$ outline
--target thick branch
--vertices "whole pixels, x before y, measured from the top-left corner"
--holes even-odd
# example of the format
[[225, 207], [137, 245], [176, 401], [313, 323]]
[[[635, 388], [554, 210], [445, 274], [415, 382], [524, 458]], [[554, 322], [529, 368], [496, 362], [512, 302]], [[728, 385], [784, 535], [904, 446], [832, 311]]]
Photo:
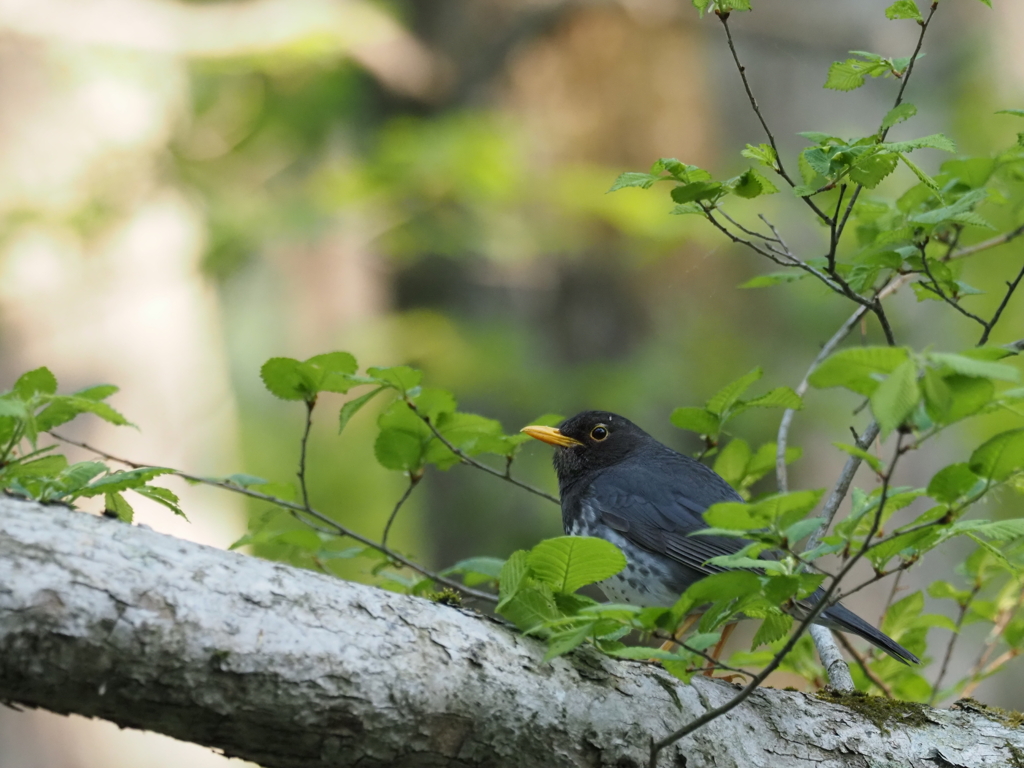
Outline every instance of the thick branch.
[[[0, 701], [107, 719], [124, 726], [147, 729], [213, 747], [271, 768], [361, 766], [635, 766], [646, 761], [650, 732], [667, 732], [732, 698], [735, 689], [722, 681], [699, 679], [687, 687], [649, 664], [615, 661], [587, 649], [545, 665], [543, 644], [494, 621], [469, 612], [171, 538], [141, 527], [65, 509], [0, 498]], [[1010, 749], [1024, 749], [1024, 736], [975, 712], [925, 710], [930, 724], [910, 727], [893, 722], [886, 734], [852, 711], [800, 693], [761, 689], [730, 714], [664, 750], [661, 766], [780, 766], [780, 759], [830, 768], [878, 763], [901, 768], [936, 763], [966, 766], [1011, 764]]]

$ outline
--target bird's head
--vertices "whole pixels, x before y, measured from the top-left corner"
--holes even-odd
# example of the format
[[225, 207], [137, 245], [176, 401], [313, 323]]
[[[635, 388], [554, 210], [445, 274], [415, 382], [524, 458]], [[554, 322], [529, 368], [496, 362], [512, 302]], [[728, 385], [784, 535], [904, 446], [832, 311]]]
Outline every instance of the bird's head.
[[556, 447], [553, 462], [562, 488], [588, 473], [617, 465], [645, 444], [656, 443], [648, 434], [624, 417], [605, 411], [584, 411], [562, 422], [557, 428], [544, 426], [525, 426], [521, 431], [532, 437]]

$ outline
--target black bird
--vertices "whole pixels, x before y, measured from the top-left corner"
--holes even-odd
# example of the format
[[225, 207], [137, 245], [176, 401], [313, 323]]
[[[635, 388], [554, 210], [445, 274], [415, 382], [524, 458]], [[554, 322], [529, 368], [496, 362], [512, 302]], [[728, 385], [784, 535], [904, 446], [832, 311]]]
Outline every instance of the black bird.
[[[527, 426], [521, 431], [556, 448], [553, 463], [558, 477], [564, 530], [566, 534], [599, 537], [618, 545], [629, 562], [623, 571], [598, 585], [610, 600], [648, 606], [671, 606], [693, 582], [724, 569], [706, 562], [716, 556], [734, 554], [748, 544], [747, 540], [725, 537], [688, 535], [707, 526], [701, 514], [716, 502], [743, 501], [737, 492], [711, 468], [662, 444], [627, 419], [605, 411], [585, 411], [563, 422], [559, 427]], [[903, 663], [920, 663], [919, 658], [843, 606], [835, 603], [820, 614], [816, 623], [831, 629], [854, 633]], [[820, 589], [804, 601], [812, 607], [825, 593]]]

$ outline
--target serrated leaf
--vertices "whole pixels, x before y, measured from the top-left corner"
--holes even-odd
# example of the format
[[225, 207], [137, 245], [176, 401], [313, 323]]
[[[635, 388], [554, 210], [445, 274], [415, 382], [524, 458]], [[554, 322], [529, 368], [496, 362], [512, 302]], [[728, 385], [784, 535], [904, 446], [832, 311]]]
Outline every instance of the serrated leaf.
[[378, 388], [346, 402], [341, 408], [339, 414], [339, 423], [338, 434], [342, 432], [352, 417], [364, 406], [372, 399], [386, 389], [384, 386]]
[[981, 477], [1001, 481], [1024, 468], [1024, 429], [1016, 429], [1001, 433], [987, 441], [972, 453], [969, 464], [971, 470]]
[[142, 485], [131, 488], [134, 492], [139, 494], [166, 507], [176, 514], [187, 520], [187, 515], [180, 509], [178, 496], [171, 490], [163, 487], [150, 485]]
[[881, 428], [883, 438], [907, 419], [921, 400], [921, 391], [918, 383], [916, 362], [907, 360], [895, 369], [875, 390], [870, 397], [871, 409]]
[[784, 386], [776, 388], [761, 396], [744, 402], [744, 406], [749, 407], [772, 407], [799, 410], [802, 408], [802, 398], [798, 395], [789, 387]]
[[57, 380], [51, 371], [45, 367], [39, 367], [21, 375], [14, 384], [12, 391], [22, 399], [27, 400], [38, 394], [54, 394], [57, 389]]
[[703, 408], [689, 407], [675, 408], [670, 417], [671, 423], [678, 428], [702, 434], [716, 435], [720, 429], [720, 420], [718, 416]]
[[381, 430], [375, 441], [374, 448], [374, 455], [377, 460], [384, 468], [398, 471], [414, 471], [422, 467], [424, 456], [424, 445], [423, 438], [416, 434], [405, 430], [388, 428]]
[[552, 634], [548, 639], [548, 647], [542, 661], [548, 662], [573, 650], [584, 642], [592, 632], [594, 627], [594, 623], [586, 623], [578, 627], [562, 632]]
[[807, 277], [808, 272], [786, 271], [784, 272], [775, 272], [757, 276], [740, 285], [739, 287], [745, 289], [766, 287], [798, 281]]
[[877, 473], [881, 474], [883, 470], [882, 462], [878, 457], [871, 453], [856, 446], [837, 442], [832, 444], [850, 455], [858, 457], [867, 462], [872, 469]]
[[557, 617], [558, 613], [550, 587], [546, 584], [540, 584], [522, 587], [513, 596], [499, 604], [498, 612], [507, 619], [511, 621], [524, 632], [545, 633], [536, 631], [547, 622]]
[[[173, 469], [158, 467], [144, 467], [123, 471], [111, 472], [96, 480], [80, 490], [77, 495], [85, 497], [90, 497], [105, 493], [117, 492], [131, 489], [137, 490], [147, 482], [155, 477], [171, 473]], [[101, 465], [104, 470], [107, 467]]]
[[979, 478], [966, 463], [955, 463], [945, 467], [933, 476], [927, 487], [927, 492], [930, 497], [941, 503], [953, 503], [966, 494], [979, 482]]
[[943, 134], [933, 134], [927, 136], [909, 140], [897, 142], [888, 142], [880, 144], [879, 146], [889, 151], [904, 154], [918, 149], [927, 148], [932, 148], [951, 153], [956, 153], [956, 148], [954, 142]]
[[723, 186], [720, 182], [698, 181], [673, 188], [670, 194], [673, 201], [679, 204], [691, 203], [714, 199], [720, 196], [723, 190]]
[[810, 384], [818, 388], [825, 388], [841, 386], [863, 395], [871, 395], [879, 385], [880, 374], [889, 373], [908, 360], [908, 352], [905, 348], [887, 347], [857, 347], [840, 351], [827, 358], [809, 378]]
[[1018, 369], [1010, 365], [997, 363], [956, 354], [930, 352], [928, 356], [930, 360], [945, 366], [962, 375], [976, 378], [980, 377], [1016, 383], [1020, 381], [1020, 373]]
[[315, 378], [312, 372], [299, 361], [291, 358], [278, 357], [267, 360], [261, 368], [260, 373], [262, 379], [267, 390], [276, 397], [287, 400], [301, 400], [306, 401], [314, 399], [317, 391]]
[[648, 189], [657, 181], [664, 177], [652, 174], [639, 172], [626, 172], [619, 175], [608, 191], [609, 193], [617, 191], [624, 188], [635, 187], [644, 189]]
[[745, 476], [747, 467], [752, 455], [751, 450], [747, 442], [740, 438], [734, 438], [719, 452], [715, 459], [714, 470], [732, 486], [738, 487]]
[[516, 594], [522, 586], [529, 572], [528, 553], [524, 550], [517, 550], [505, 561], [499, 574], [499, 593], [500, 601], [498, 605], [499, 611], [506, 601]]
[[886, 17], [891, 20], [908, 19], [913, 19], [923, 23], [923, 18], [919, 9], [913, 0], [896, 0], [893, 4], [888, 7], [886, 11]]
[[367, 369], [367, 374], [381, 382], [396, 389], [404, 395], [419, 385], [422, 379], [422, 372], [407, 366], [395, 366], [386, 368], [375, 367]]
[[748, 373], [729, 383], [709, 399], [706, 405], [708, 411], [716, 415], [721, 416], [730, 410], [747, 388], [762, 377], [763, 373], [762, 368], [758, 367]]
[[754, 169], [750, 168], [735, 179], [731, 185], [732, 192], [742, 198], [750, 199], [765, 195], [776, 194], [779, 190], [770, 180]]
[[109, 405], [100, 401], [80, 396], [57, 396], [52, 399], [49, 405], [37, 415], [37, 429], [41, 432], [48, 431], [73, 419], [83, 413], [92, 413], [113, 424], [121, 426], [130, 424], [126, 418]]
[[941, 194], [939, 186], [936, 181], [927, 174], [904, 154], [899, 153], [899, 158], [917, 177], [922, 184], [923, 184], [938, 196]]
[[131, 523], [134, 515], [134, 511], [130, 504], [126, 501], [120, 493], [115, 492], [105, 494], [105, 512], [116, 515], [116, 517], [124, 522]]
[[854, 59], [848, 59], [841, 62], [835, 62], [830, 66], [824, 87], [828, 89], [843, 91], [852, 91], [864, 85], [868, 67], [867, 63]]
[[792, 626], [793, 618], [788, 614], [772, 612], [766, 616], [755, 634], [751, 644], [751, 651], [762, 645], [771, 643], [785, 636]]
[[529, 551], [528, 561], [531, 571], [540, 579], [551, 586], [554, 591], [569, 594], [588, 584], [596, 583], [614, 575], [627, 566], [626, 558], [616, 546], [605, 540], [591, 537], [565, 536], [541, 541]]
[[883, 119], [881, 126], [882, 130], [885, 131], [904, 121], [909, 119], [917, 114], [917, 110], [916, 106], [908, 102], [904, 102], [889, 111]]
[[855, 182], [869, 189], [874, 189], [880, 182], [894, 171], [899, 161], [898, 154], [889, 152], [883, 152], [870, 155], [858, 161], [850, 168], [850, 178]]
[[777, 154], [773, 147], [769, 144], [762, 143], [756, 146], [747, 144], [745, 149], [741, 150], [741, 155], [746, 158], [754, 160], [774, 169], [777, 164]]

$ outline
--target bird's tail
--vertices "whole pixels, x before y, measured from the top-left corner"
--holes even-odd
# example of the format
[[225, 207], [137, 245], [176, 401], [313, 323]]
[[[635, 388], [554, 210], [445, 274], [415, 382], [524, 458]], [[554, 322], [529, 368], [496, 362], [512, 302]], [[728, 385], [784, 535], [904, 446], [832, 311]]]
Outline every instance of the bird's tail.
[[[919, 664], [921, 660], [901, 645], [840, 604], [835, 604], [826, 609], [819, 617], [816, 623], [831, 629], [855, 634], [881, 649], [894, 658], [906, 664]], [[815, 597], [822, 596], [817, 593], [808, 598], [808, 602], [814, 601]]]

